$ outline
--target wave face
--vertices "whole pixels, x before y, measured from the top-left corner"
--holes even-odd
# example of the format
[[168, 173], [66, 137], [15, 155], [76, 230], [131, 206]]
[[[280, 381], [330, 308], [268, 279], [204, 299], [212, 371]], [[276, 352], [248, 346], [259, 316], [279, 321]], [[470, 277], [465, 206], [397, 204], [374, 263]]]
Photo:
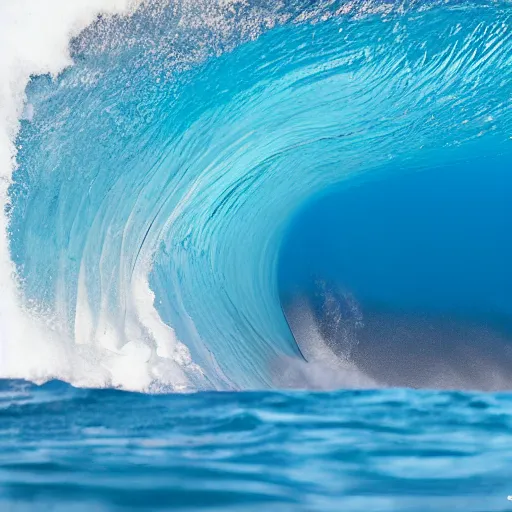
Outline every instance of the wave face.
[[[280, 386], [376, 385], [377, 380], [346, 361], [319, 367], [297, 342], [283, 313], [278, 277], [283, 239], [297, 212], [316, 197], [342, 185], [355, 184], [373, 177], [469, 167], [505, 167], [511, 156], [512, 41], [509, 29], [512, 11], [507, 2], [386, 3], [382, 2], [193, 2], [183, 1], [145, 4], [128, 17], [102, 17], [71, 42], [74, 65], [57, 76], [42, 75], [31, 79], [17, 141], [17, 165], [8, 194], [9, 246], [17, 277], [19, 310], [11, 321], [35, 324], [35, 331], [7, 350], [1, 367], [2, 375], [35, 379], [60, 378], [79, 385], [120, 386], [135, 389], [244, 389]], [[20, 365], [20, 358], [36, 361]]]

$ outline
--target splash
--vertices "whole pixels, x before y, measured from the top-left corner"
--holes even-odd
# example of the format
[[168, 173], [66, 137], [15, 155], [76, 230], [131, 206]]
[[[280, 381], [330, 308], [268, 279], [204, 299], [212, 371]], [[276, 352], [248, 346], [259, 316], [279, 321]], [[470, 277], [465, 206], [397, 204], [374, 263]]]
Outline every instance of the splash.
[[[14, 143], [20, 127], [20, 119], [31, 119], [33, 114], [32, 106], [26, 103], [25, 88], [32, 75], [49, 74], [54, 76], [72, 64], [69, 48], [69, 41], [95, 20], [98, 15], [127, 14], [135, 9], [137, 2], [125, 0], [80, 0], [72, 3], [56, 0], [47, 2], [27, 1], [19, 2], [8, 0], [0, 5], [0, 17], [2, 21], [0, 40], [2, 73], [0, 79], [0, 197], [5, 207], [0, 218], [0, 287], [3, 293], [0, 302], [0, 374], [5, 375], [23, 375], [34, 378], [49, 378], [54, 372], [73, 380], [73, 370], [64, 368], [69, 362], [65, 347], [57, 343], [53, 333], [49, 333], [45, 321], [27, 314], [23, 296], [19, 288], [19, 281], [9, 253], [7, 219], [5, 215], [11, 207], [8, 191], [13, 171], [16, 167], [16, 157], [19, 147]], [[60, 346], [50, 348], [55, 342]]]

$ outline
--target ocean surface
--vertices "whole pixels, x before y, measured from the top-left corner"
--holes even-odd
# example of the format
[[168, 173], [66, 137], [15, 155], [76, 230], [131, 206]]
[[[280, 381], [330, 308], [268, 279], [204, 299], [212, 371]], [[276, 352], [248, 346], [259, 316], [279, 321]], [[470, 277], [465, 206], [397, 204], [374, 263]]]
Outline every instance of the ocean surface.
[[230, 510], [388, 512], [512, 511], [512, 361], [512, 3], [501, 0], [1, 0], [0, 9], [0, 511]]
[[204, 392], [193, 394], [150, 395], [110, 390], [85, 390], [54, 381], [39, 387], [23, 381], [0, 381], [0, 510], [5, 511], [227, 510], [420, 512], [471, 511], [486, 512], [511, 510], [512, 442], [512, 394], [414, 391], [401, 389], [369, 391], [303, 392]]

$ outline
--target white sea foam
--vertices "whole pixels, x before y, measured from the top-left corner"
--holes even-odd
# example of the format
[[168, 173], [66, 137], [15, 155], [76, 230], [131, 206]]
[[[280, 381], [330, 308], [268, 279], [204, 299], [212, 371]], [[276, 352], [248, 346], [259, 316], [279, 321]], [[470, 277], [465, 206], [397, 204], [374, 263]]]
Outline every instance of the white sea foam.
[[[33, 106], [25, 104], [25, 89], [31, 75], [48, 74], [55, 75], [72, 63], [69, 48], [70, 40], [96, 19], [99, 14], [108, 15], [116, 14], [129, 15], [137, 6], [138, 0], [4, 0], [0, 5], [0, 167], [0, 199], [4, 207], [8, 202], [8, 189], [16, 162], [17, 149], [14, 142], [19, 129], [19, 118], [29, 119], [34, 115]], [[71, 345], [61, 338], [51, 324], [51, 320], [38, 318], [26, 311], [19, 290], [14, 265], [10, 258], [8, 236], [8, 220], [3, 207], [0, 218], [0, 377], [22, 377], [34, 380], [45, 380], [52, 376], [64, 379], [79, 385], [115, 385], [138, 389], [148, 384], [148, 377], [144, 370], [125, 372], [126, 361], [133, 361], [133, 354], [124, 354], [122, 366], [118, 361], [109, 363], [108, 358], [101, 361], [96, 361], [97, 355], [93, 353], [91, 347]], [[121, 367], [119, 375], [114, 377], [114, 369]]]

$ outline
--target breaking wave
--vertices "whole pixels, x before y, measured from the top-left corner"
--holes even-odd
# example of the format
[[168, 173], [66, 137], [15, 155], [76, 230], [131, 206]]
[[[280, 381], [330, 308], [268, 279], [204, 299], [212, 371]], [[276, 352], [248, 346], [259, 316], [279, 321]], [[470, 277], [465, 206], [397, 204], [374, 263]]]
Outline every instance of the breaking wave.
[[[4, 3], [0, 17], [13, 27], [4, 37], [6, 75], [2, 80], [2, 192], [6, 214], [2, 217], [0, 331], [0, 375], [42, 380], [55, 377], [83, 386], [112, 386], [144, 390], [222, 389], [402, 385], [507, 388], [510, 351], [505, 325], [512, 316], [508, 294], [512, 279], [505, 256], [510, 251], [510, 209], [504, 195], [511, 185], [508, 169], [512, 154], [512, 69], [511, 8], [508, 2], [257, 1], [178, 0], [163, 2], [51, 2], [47, 5]], [[456, 232], [467, 242], [474, 234], [480, 218], [485, 224], [482, 246], [492, 248], [471, 261], [458, 283], [438, 275], [438, 294], [428, 295], [428, 278], [407, 289], [398, 285], [393, 296], [371, 291], [393, 289], [393, 284], [374, 275], [381, 264], [391, 277], [394, 266], [428, 267], [428, 247], [439, 247], [438, 271], [454, 249], [441, 250]], [[458, 337], [477, 346], [470, 357], [469, 366], [484, 352], [495, 354], [483, 369], [492, 381], [465, 377], [425, 355], [422, 368], [436, 367], [435, 379], [396, 379], [393, 375], [417, 374], [404, 361], [398, 365], [372, 354], [405, 350], [415, 355], [414, 346], [449, 357], [438, 348], [451, 343], [464, 315], [477, 322]], [[402, 229], [402, 239], [437, 232], [468, 194], [468, 182], [476, 192], [488, 189], [487, 202], [466, 203], [466, 211], [480, 211], [475, 219], [462, 214], [451, 232], [405, 258], [380, 252], [386, 245], [357, 244]], [[416, 190], [445, 191], [448, 176], [450, 195], [417, 208], [429, 222], [399, 227], [418, 200], [389, 216], [386, 229], [371, 222]], [[315, 233], [339, 242], [330, 263], [317, 264], [305, 256]], [[345, 232], [317, 210], [332, 194], [343, 208]], [[343, 254], [359, 255], [351, 264], [336, 266]], [[487, 288], [479, 283], [479, 271], [486, 275]], [[428, 305], [412, 298], [430, 296]], [[454, 285], [461, 293], [446, 294]], [[426, 182], [410, 181], [421, 174]]]

